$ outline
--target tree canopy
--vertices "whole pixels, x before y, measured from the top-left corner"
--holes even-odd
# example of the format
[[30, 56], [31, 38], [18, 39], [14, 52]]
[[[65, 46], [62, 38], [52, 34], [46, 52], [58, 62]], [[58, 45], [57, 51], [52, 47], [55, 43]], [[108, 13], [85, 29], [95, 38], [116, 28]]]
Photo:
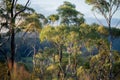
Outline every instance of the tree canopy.
[[80, 12], [76, 10], [76, 6], [73, 4], [69, 2], [65, 1], [62, 5], [59, 6], [57, 10], [59, 15], [60, 15], [61, 20], [61, 24], [64, 23], [62, 24], [70, 25], [78, 23], [78, 25], [79, 25], [84, 22], [83, 14]]
[[[51, 14], [47, 16], [43, 14], [39, 13], [29, 6], [31, 0], [26, 0], [25, 5], [19, 4], [19, 0], [2, 0], [0, 3], [0, 80], [21, 80], [21, 78], [24, 80], [115, 80], [120, 80], [120, 50], [119, 46], [120, 34], [120, 29], [111, 26], [111, 22], [115, 14], [120, 8], [120, 0], [86, 0], [86, 4], [92, 5], [93, 11], [97, 12], [97, 14], [101, 14], [105, 19], [108, 25], [107, 26], [101, 25], [95, 23], [91, 24], [87, 24], [85, 21], [84, 14], [76, 9], [76, 5], [68, 1], [64, 1], [63, 4], [58, 7], [55, 14]], [[8, 30], [4, 33], [1, 32], [4, 28]]]

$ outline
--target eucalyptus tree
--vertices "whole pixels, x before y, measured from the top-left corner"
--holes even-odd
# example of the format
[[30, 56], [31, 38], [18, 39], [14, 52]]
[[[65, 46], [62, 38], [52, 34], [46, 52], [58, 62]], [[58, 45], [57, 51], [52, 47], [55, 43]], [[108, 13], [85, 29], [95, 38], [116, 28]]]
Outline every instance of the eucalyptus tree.
[[28, 8], [28, 6], [30, 2], [30, 0], [27, 0], [26, 4], [25, 2], [25, 5], [18, 4], [18, 0], [3, 0], [2, 3], [4, 3], [0, 5], [1, 6], [0, 9], [2, 14], [0, 15], [2, 15], [1, 18], [5, 20], [3, 20], [4, 22], [2, 23], [6, 24], [4, 26], [8, 28], [9, 32], [8, 30], [10, 38], [10, 42], [11, 54], [10, 53], [11, 56], [9, 60], [7, 61], [8, 63], [8, 73], [9, 79], [13, 79], [12, 78], [11, 75], [12, 77], [13, 68], [15, 60], [15, 47], [16, 49], [15, 42], [15, 35], [16, 29], [17, 25], [16, 27], [16, 22], [18, 19], [18, 18], [22, 12], [23, 13], [27, 8], [29, 9], [31, 8]]
[[57, 14], [53, 14], [49, 16], [48, 15], [48, 20], [50, 20], [50, 22], [52, 25], [57, 21], [59, 20], [59, 16]]
[[[40, 34], [40, 38], [42, 41], [46, 41], [45, 40], [50, 42], [54, 45], [57, 50], [58, 54], [56, 54], [60, 57], [58, 57], [59, 67], [58, 77], [61, 78], [59, 77], [64, 78], [65, 76], [65, 70], [64, 69], [66, 68], [63, 68], [63, 51], [65, 44], [65, 42], [67, 38], [66, 38], [69, 31], [69, 27], [62, 25], [60, 26], [54, 27], [48, 26], [43, 28]], [[60, 73], [64, 74], [62, 75], [62, 77]]]
[[[81, 37], [79, 34], [79, 29], [75, 27], [75, 29], [70, 31], [68, 34], [66, 43], [67, 43], [68, 46], [66, 46], [68, 49], [69, 58], [68, 56], [69, 60], [68, 58], [69, 61], [67, 62], [69, 62], [68, 67], [68, 71], [69, 75], [71, 73], [71, 75], [75, 76], [75, 79], [77, 80], [77, 72], [78, 62], [80, 57], [78, 57], [80, 54], [81, 41], [80, 37]], [[74, 66], [71, 68], [71, 71], [70, 68], [70, 66]], [[70, 71], [70, 72], [69, 74], [69, 69]]]
[[111, 79], [113, 78], [112, 71], [113, 61], [113, 57], [112, 50], [113, 52], [112, 47], [113, 41], [112, 40], [113, 34], [112, 36], [112, 31], [111, 26], [112, 28], [111, 24], [113, 17], [118, 10], [119, 10], [120, 6], [120, 1], [118, 0], [86, 0], [86, 4], [87, 3], [93, 6], [93, 10], [96, 11], [102, 15], [105, 19], [107, 23], [107, 25], [109, 28], [110, 43], [110, 48], [109, 46], [110, 50], [110, 55], [111, 67], [109, 77]]
[[80, 12], [76, 10], [76, 6], [73, 4], [69, 2], [65, 1], [62, 5], [59, 6], [57, 10], [59, 15], [60, 15], [60, 18], [61, 22], [60, 20], [61, 24], [69, 25], [67, 26], [77, 24], [79, 23], [80, 25], [83, 21], [84, 22], [83, 14]]
[[[43, 25], [43, 23], [44, 22], [40, 21], [41, 17], [39, 13], [38, 15], [36, 12], [32, 13], [28, 15], [27, 14], [23, 21], [21, 21], [21, 23], [17, 26], [19, 26], [24, 30], [25, 30], [24, 33], [25, 31], [24, 36], [25, 34], [25, 33], [29, 32], [27, 31], [32, 32], [37, 32], [35, 31], [39, 32], [41, 29]], [[21, 27], [21, 26], [22, 26], [23, 27]]]

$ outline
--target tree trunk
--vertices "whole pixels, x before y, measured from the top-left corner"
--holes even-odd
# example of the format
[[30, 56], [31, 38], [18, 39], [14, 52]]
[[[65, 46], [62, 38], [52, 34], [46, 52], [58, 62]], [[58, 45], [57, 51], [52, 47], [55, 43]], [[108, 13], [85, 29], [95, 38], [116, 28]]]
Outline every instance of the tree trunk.
[[8, 58], [8, 74], [9, 80], [12, 80], [12, 76], [11, 76], [14, 68], [15, 56], [15, 37], [14, 26], [15, 28], [14, 24], [15, 24], [14, 20], [11, 20], [10, 28], [11, 36], [10, 34], [11, 41], [10, 42], [11, 48], [10, 46], [11, 50], [11, 56], [9, 60]]
[[75, 52], [74, 62], [74, 66], [75, 76], [75, 80], [79, 80], [77, 78], [77, 52]]
[[[65, 73], [61, 64], [62, 62], [63, 53], [62, 52], [62, 45], [60, 45], [59, 48], [59, 69], [58, 76], [58, 80], [61, 76], [62, 79], [60, 80], [64, 80], [65, 76]], [[61, 74], [62, 72], [62, 76]]]
[[57, 77], [58, 77], [58, 80], [61, 78], [61, 73], [62, 71], [60, 65], [61, 67], [62, 57], [62, 47], [60, 45], [58, 50], [59, 54], [59, 69]]
[[59, 61], [61, 64], [62, 60], [62, 46], [60, 46], [59, 49]]
[[12, 28], [11, 32], [12, 30], [11, 34], [12, 32], [11, 37], [11, 55], [12, 67], [12, 69], [14, 65], [14, 61], [15, 51], [15, 37], [14, 28]]
[[111, 23], [111, 19], [110, 19], [108, 24], [109, 30], [110, 42], [110, 63], [111, 63], [109, 75], [109, 79], [112, 80], [113, 80], [112, 67], [113, 69], [113, 59], [112, 46], [113, 43], [112, 38], [114, 36], [112, 36]]

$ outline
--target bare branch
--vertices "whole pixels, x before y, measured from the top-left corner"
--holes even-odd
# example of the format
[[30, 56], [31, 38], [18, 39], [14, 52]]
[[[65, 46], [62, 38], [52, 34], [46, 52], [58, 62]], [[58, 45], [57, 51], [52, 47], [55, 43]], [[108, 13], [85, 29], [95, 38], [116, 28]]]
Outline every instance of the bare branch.
[[15, 0], [15, 13], [16, 15], [16, 11], [17, 1], [19, 0]]
[[103, 26], [102, 22], [99, 20], [95, 14], [94, 12], [93, 14], [98, 22]]
[[15, 0], [11, 0], [13, 1], [10, 3], [12, 3], [11, 10], [11, 16], [13, 19], [14, 14], [13, 13]]
[[18, 0], [15, 0], [15, 7], [17, 4]]
[[30, 1], [31, 0], [28, 0], [24, 7], [25, 8], [21, 10], [15, 14], [14, 18], [16, 18], [18, 14], [19, 15], [21, 12], [25, 11]]
[[118, 5], [117, 4], [116, 8], [111, 15], [111, 17], [114, 15], [119, 8], [120, 6]]
[[109, 3], [110, 7], [109, 8], [109, 20], [113, 19], [112, 18], [112, 10], [114, 6], [114, 4], [111, 0]]
[[101, 10], [101, 12], [105, 19], [108, 24], [109, 22], [108, 23], [109, 20], [106, 14]]

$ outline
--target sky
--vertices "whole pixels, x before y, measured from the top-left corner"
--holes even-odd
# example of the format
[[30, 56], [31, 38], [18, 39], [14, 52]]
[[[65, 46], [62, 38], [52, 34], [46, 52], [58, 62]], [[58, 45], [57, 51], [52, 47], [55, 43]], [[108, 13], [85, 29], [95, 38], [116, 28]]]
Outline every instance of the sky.
[[[82, 13], [84, 14], [84, 18], [86, 19], [86, 22], [90, 24], [95, 22], [96, 23], [100, 23], [95, 19], [95, 15], [94, 17], [92, 10], [91, 12], [92, 6], [89, 5], [85, 3], [85, 0], [31, 0], [31, 2], [30, 7], [34, 8], [38, 13], [41, 13], [45, 15], [46, 17], [50, 15], [50, 14], [54, 14], [58, 12], [56, 11], [59, 6], [63, 4], [64, 1], [67, 1], [71, 2], [71, 3], [76, 5], [76, 9]], [[114, 17], [112, 25], [114, 25], [116, 21], [116, 20], [120, 19], [120, 14], [119, 16], [120, 10], [119, 13], [118, 11]], [[103, 17], [97, 14], [97, 16], [96, 14], [97, 18], [101, 20], [101, 24], [102, 22], [105, 26], [106, 25], [105, 21]], [[26, 0], [23, 2], [21, 3], [25, 3]]]
[[64, 1], [68, 1], [71, 2], [71, 3], [76, 5], [76, 9], [85, 15], [85, 17], [92, 17], [90, 16], [94, 17], [93, 16], [89, 14], [92, 14], [91, 9], [91, 7], [89, 5], [85, 4], [85, 0], [40, 0], [42, 1], [35, 0], [31, 0], [31, 2], [30, 6], [34, 8], [36, 11], [41, 13], [45, 15], [46, 16], [51, 15], [49, 14], [57, 13], [57, 11], [56, 11], [59, 6], [63, 4]]
[[[30, 2], [31, 2], [29, 6], [34, 9], [35, 9], [37, 13], [41, 13], [47, 17], [48, 16], [51, 14], [54, 14], [58, 12], [56, 11], [59, 6], [63, 4], [64, 1], [68, 1], [71, 2], [71, 3], [76, 5], [76, 9], [82, 13], [84, 14], [84, 18], [86, 19], [86, 23], [90, 24], [95, 23], [101, 24], [95, 19], [95, 15], [94, 17], [92, 10], [91, 12], [92, 7], [84, 2], [86, 1], [84, 0], [30, 0]], [[119, 16], [120, 11], [118, 12], [117, 13], [114, 17], [113, 19], [112, 26], [115, 26], [120, 20], [120, 14]], [[96, 15], [99, 20], [100, 20], [103, 25], [107, 25], [105, 19], [101, 16], [97, 14], [98, 15]], [[18, 0], [19, 2], [17, 3], [20, 3], [24, 5], [26, 5], [24, 4], [28, 1], [26, 0], [22, 1], [24, 0]], [[120, 26], [120, 23], [119, 25], [118, 27], [120, 28], [119, 26]]]

